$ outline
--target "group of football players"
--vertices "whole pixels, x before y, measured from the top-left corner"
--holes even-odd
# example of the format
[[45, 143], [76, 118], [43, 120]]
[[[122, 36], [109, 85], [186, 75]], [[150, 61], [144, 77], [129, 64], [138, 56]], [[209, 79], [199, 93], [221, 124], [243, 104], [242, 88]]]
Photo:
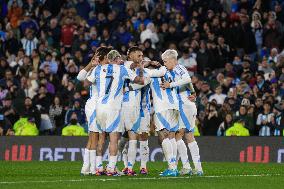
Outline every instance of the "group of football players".
[[[167, 169], [159, 175], [164, 176], [191, 175], [193, 174], [203, 175], [198, 146], [193, 135], [197, 109], [195, 103], [195, 92], [188, 72], [184, 66], [178, 64], [177, 59], [178, 55], [177, 51], [169, 49], [164, 52], [161, 56], [164, 67], [158, 62], [143, 58], [143, 52], [140, 48], [133, 46], [127, 50], [127, 60], [123, 61], [120, 53], [107, 47], [99, 47], [89, 64], [79, 72], [77, 79], [81, 81], [86, 81], [90, 83], [90, 98], [86, 101], [85, 110], [89, 128], [89, 138], [84, 152], [83, 165], [81, 170], [81, 174], [117, 176], [122, 174], [130, 176], [136, 175], [133, 167], [135, 163], [137, 151], [137, 144], [139, 140], [141, 161], [140, 170], [140, 174], [149, 174], [146, 166], [149, 158], [149, 152], [148, 139], [150, 128], [150, 120], [154, 122], [156, 132], [166, 160], [168, 165]], [[106, 136], [109, 136], [109, 157], [107, 166], [104, 169], [102, 159]], [[122, 152], [124, 164], [124, 169], [120, 172], [116, 166], [118, 154]], [[194, 169], [191, 168], [188, 157], [187, 146], [188, 146], [194, 165]], [[179, 172], [177, 169], [177, 164], [180, 157], [183, 167]]]

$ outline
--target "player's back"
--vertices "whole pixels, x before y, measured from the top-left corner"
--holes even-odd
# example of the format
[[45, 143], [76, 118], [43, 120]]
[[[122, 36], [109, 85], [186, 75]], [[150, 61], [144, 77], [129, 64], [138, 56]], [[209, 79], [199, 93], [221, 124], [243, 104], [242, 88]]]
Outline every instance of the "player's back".
[[123, 99], [122, 91], [125, 78], [128, 74], [125, 67], [120, 65], [112, 64], [107, 64], [105, 65], [101, 65], [97, 66], [93, 72], [95, 79], [97, 89], [98, 93], [97, 107], [100, 108], [104, 108], [108, 109], [117, 110], [121, 109], [122, 97]]

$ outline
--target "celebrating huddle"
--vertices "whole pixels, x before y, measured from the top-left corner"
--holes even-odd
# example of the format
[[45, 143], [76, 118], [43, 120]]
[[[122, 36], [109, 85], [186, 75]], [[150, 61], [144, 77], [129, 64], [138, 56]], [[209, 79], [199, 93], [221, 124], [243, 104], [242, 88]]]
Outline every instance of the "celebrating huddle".
[[[95, 55], [91, 61], [84, 69], [80, 71], [77, 77], [81, 81], [86, 80], [90, 82], [90, 97], [86, 103], [85, 110], [89, 128], [89, 139], [84, 154], [84, 162], [81, 170], [81, 174], [117, 176], [122, 174], [132, 176], [137, 174], [133, 171], [137, 152], [137, 142], [139, 139], [141, 159], [140, 174], [147, 174], [148, 172], [146, 165], [149, 158], [148, 135], [150, 128], [150, 118], [151, 112], [154, 112], [153, 119], [160, 143], [162, 147], [165, 158], [168, 163], [168, 168], [159, 175], [166, 176], [189, 175], [193, 174], [202, 175], [203, 173], [200, 160], [199, 149], [193, 135], [195, 122], [197, 111], [195, 103], [194, 89], [189, 75], [186, 69], [177, 63], [178, 53], [174, 50], [166, 50], [161, 56], [165, 66], [161, 66], [159, 62], [144, 59], [142, 50], [134, 46], [129, 49], [127, 53], [127, 61], [122, 61], [122, 58], [118, 51], [103, 47], [98, 48]], [[109, 159], [105, 170], [102, 161], [103, 147], [106, 140], [106, 135], [109, 135]], [[118, 153], [123, 151], [123, 159], [125, 168], [120, 172], [116, 166]], [[187, 143], [194, 164], [195, 170], [192, 169], [189, 163], [187, 152], [187, 148], [185, 143]], [[177, 169], [177, 163], [181, 157], [183, 167], [179, 172]]]

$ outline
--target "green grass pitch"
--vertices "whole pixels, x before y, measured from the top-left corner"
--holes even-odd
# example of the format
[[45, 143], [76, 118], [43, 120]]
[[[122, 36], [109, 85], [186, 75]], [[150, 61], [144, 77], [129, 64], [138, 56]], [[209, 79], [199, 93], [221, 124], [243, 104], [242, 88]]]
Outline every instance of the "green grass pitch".
[[[106, 189], [112, 188], [127, 189], [148, 189], [152, 188], [159, 189], [176, 189], [185, 188], [190, 189], [194, 188], [203, 189], [219, 188], [234, 189], [253, 188], [262, 189], [260, 188], [269, 189], [284, 189], [284, 164], [265, 164], [219, 163], [203, 163], [203, 166], [205, 175], [201, 177], [195, 176], [163, 177], [158, 176], [160, 172], [164, 170], [167, 164], [163, 162], [152, 162], [148, 164], [150, 174], [146, 176], [137, 176], [133, 177], [125, 176], [118, 177], [96, 176], [80, 176], [81, 162], [8, 162], [0, 161], [0, 189], [13, 188], [19, 189], [30, 188], [45, 188], [58, 189], [71, 188], [77, 189], [82, 188], [86, 189], [90, 188], [95, 189], [101, 188]], [[119, 163], [120, 169], [123, 165]]]

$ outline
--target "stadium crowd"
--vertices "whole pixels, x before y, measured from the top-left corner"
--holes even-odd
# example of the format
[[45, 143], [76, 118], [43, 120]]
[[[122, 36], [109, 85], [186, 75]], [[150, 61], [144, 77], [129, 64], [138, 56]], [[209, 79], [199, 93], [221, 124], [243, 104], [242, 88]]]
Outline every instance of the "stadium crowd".
[[247, 128], [249, 135], [264, 136], [284, 136], [284, 53], [283, 49], [284, 45], [284, 0], [233, 0], [229, 1], [221, 0], [164, 0], [109, 0], [69, 0], [0, 0], [0, 135], [69, 135], [61, 130], [68, 125], [72, 126], [79, 130], [78, 135], [87, 135], [83, 128], [87, 128], [84, 105], [89, 96], [87, 84], [76, 79], [78, 72], [89, 63], [96, 49], [100, 46], [111, 46], [125, 56], [128, 48], [136, 45], [143, 49], [144, 56], [162, 63], [160, 55], [165, 49], [176, 49], [180, 56], [177, 62], [187, 68], [195, 88], [197, 97], [198, 117], [197, 127], [201, 135], [208, 136], [224, 136], [228, 130]]

